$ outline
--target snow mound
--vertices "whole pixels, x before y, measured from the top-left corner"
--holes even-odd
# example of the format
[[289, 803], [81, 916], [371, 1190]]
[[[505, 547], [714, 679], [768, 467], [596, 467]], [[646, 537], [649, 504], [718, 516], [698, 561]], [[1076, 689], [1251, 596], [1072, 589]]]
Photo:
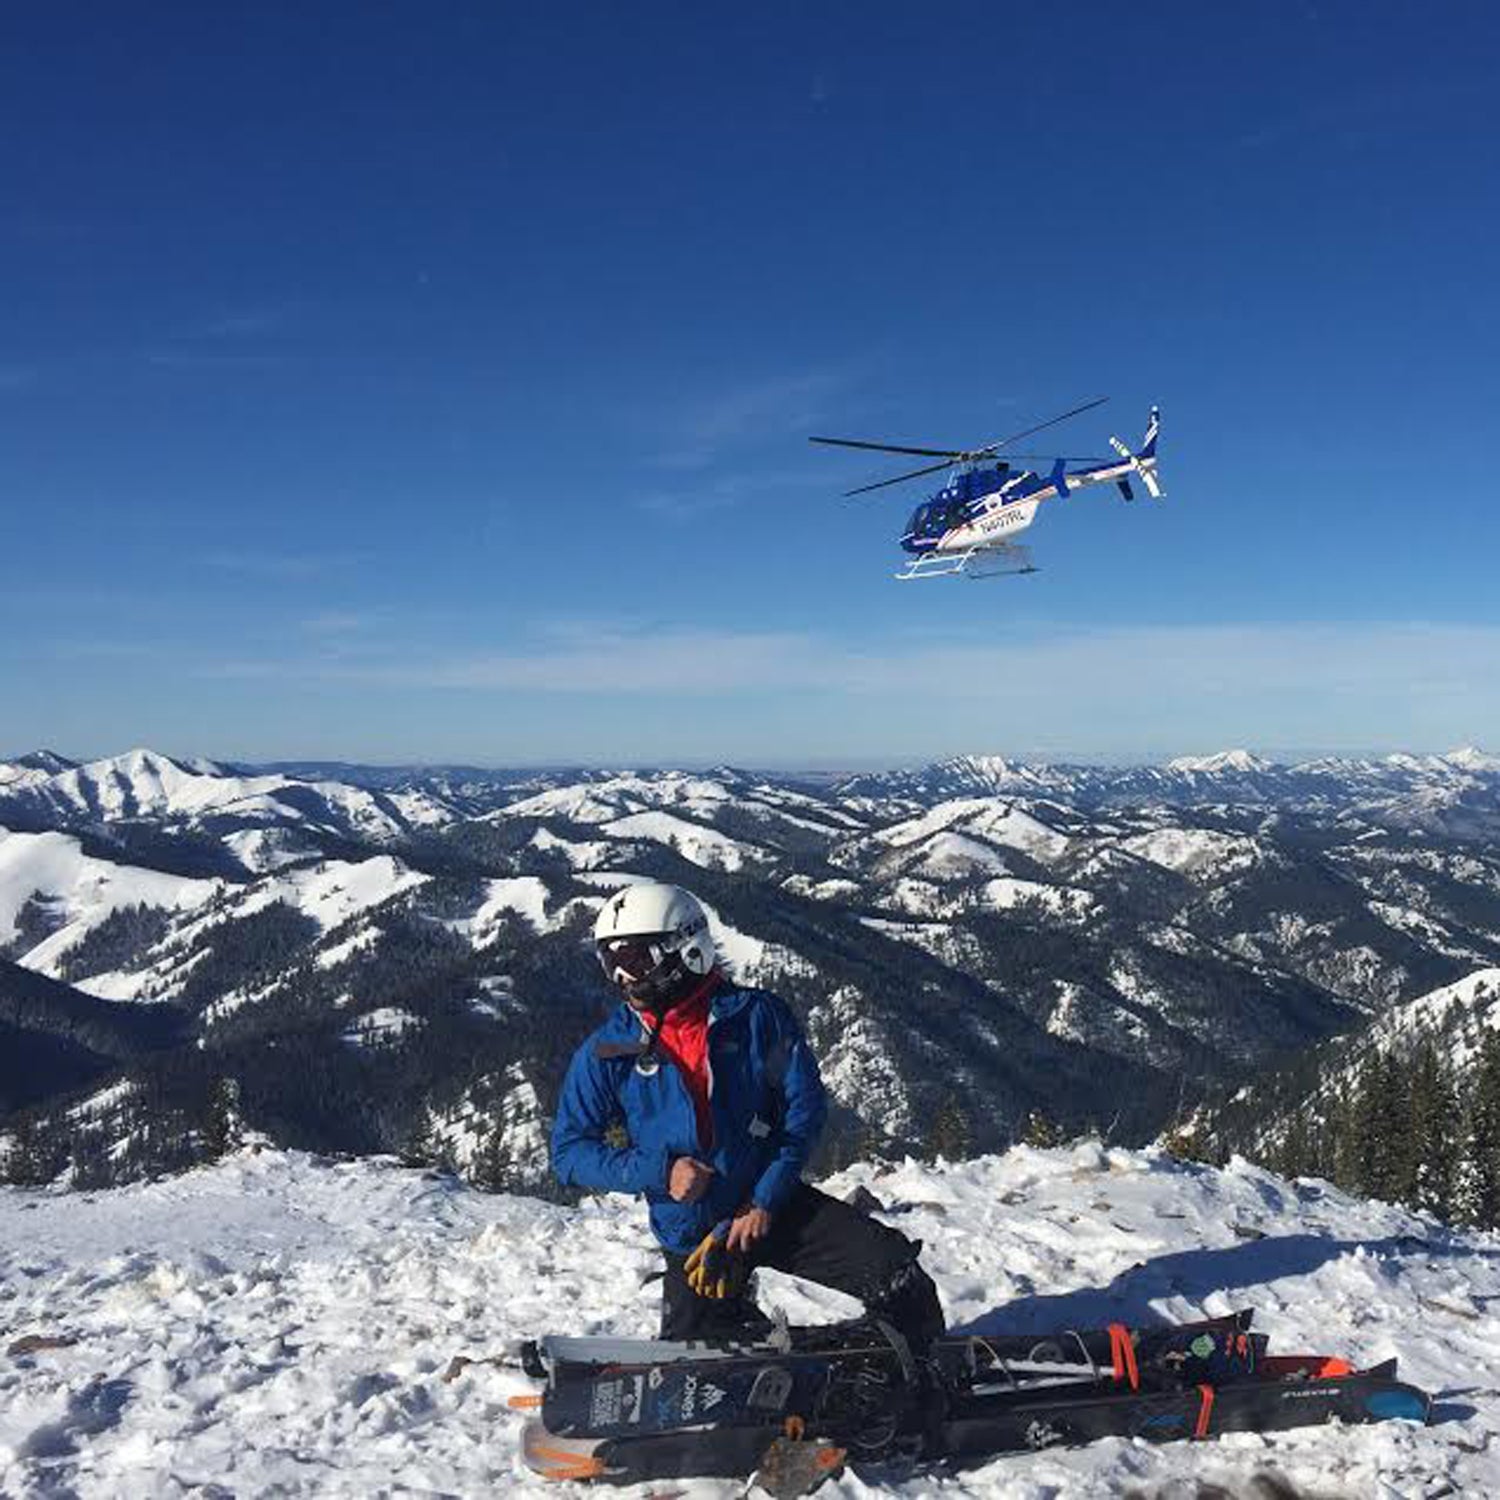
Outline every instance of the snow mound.
[[[454, 1356], [492, 1357], [512, 1340], [546, 1331], [643, 1336], [654, 1330], [659, 1290], [641, 1280], [657, 1263], [640, 1204], [622, 1197], [588, 1198], [577, 1208], [469, 1190], [450, 1177], [377, 1160], [341, 1162], [267, 1150], [171, 1179], [100, 1194], [0, 1189], [0, 1271], [10, 1340], [34, 1333], [75, 1342], [0, 1360], [0, 1492], [10, 1495], [140, 1496], [181, 1494], [188, 1479], [219, 1494], [303, 1496], [415, 1493], [558, 1495], [520, 1468], [515, 1448], [523, 1418], [504, 1403], [530, 1386], [515, 1369], [475, 1363], [446, 1380]], [[962, 1164], [856, 1166], [824, 1185], [839, 1195], [863, 1184], [885, 1204], [885, 1220], [922, 1241], [952, 1325], [998, 1332], [1195, 1317], [1251, 1306], [1276, 1348], [1341, 1354], [1365, 1365], [1399, 1354], [1404, 1376], [1439, 1394], [1435, 1425], [1384, 1424], [1154, 1446], [1116, 1439], [1077, 1449], [1008, 1456], [940, 1482], [922, 1471], [874, 1489], [848, 1476], [824, 1493], [1002, 1497], [1192, 1494], [1208, 1483], [1245, 1495], [1255, 1475], [1272, 1469], [1299, 1491], [1376, 1496], [1500, 1494], [1500, 1448], [1490, 1442], [1500, 1410], [1500, 1239], [1452, 1233], [1399, 1209], [1354, 1200], [1319, 1182], [1288, 1183], [1238, 1161], [1222, 1172], [1088, 1143], [1056, 1151], [1018, 1150]], [[841, 1316], [850, 1305], [833, 1294], [766, 1273], [761, 1296], [799, 1321]], [[689, 1481], [672, 1489], [695, 1500], [729, 1500], [742, 1484]]]

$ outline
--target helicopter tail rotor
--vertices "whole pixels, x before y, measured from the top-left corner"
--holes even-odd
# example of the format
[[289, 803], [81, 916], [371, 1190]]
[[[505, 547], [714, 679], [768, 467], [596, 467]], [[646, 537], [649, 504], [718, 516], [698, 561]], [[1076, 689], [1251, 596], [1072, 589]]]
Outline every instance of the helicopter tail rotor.
[[[1118, 455], [1125, 461], [1140, 480], [1152, 498], [1161, 499], [1164, 493], [1156, 472], [1157, 465], [1156, 452], [1159, 429], [1159, 408], [1152, 407], [1145, 439], [1139, 452], [1132, 452], [1118, 437], [1112, 436], [1109, 441]], [[1126, 481], [1122, 479], [1118, 482], [1125, 499], [1130, 500], [1133, 496]]]

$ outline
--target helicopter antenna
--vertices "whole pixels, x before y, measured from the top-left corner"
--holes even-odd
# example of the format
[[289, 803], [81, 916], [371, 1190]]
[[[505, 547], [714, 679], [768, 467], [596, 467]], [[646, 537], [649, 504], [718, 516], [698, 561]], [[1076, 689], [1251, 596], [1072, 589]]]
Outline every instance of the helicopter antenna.
[[809, 438], [815, 443], [938, 458], [942, 461], [844, 492], [850, 497], [890, 486], [952, 467], [958, 464], [997, 455], [999, 451], [1012, 443], [1046, 429], [1103, 404], [1109, 397], [1101, 397], [1090, 401], [1048, 420], [977, 449], [967, 450], [944, 450], [885, 444], [857, 440], [823, 437]]

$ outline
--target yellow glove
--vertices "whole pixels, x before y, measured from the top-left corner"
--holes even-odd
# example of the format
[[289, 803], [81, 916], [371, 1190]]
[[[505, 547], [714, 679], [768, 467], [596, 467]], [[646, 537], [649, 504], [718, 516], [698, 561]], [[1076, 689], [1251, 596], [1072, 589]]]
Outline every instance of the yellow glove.
[[747, 1274], [747, 1267], [743, 1256], [726, 1248], [731, 1220], [725, 1219], [715, 1225], [686, 1260], [683, 1267], [689, 1287], [698, 1296], [718, 1301], [740, 1294]]

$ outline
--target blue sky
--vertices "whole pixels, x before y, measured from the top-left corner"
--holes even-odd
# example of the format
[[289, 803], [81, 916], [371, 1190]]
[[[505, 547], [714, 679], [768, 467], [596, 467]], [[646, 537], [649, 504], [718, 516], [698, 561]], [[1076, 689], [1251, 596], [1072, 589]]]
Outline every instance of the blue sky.
[[[52, 5], [9, 16], [0, 66], [0, 284], [0, 750], [104, 754], [135, 744], [233, 758], [865, 765], [969, 751], [1120, 758], [1248, 745], [1274, 751], [1500, 744], [1500, 523], [1495, 519], [1497, 151], [1493, 117], [1500, 11], [1462, 0], [1437, 12], [1406, 4], [942, 6], [441, 5]], [[1091, 454], [1162, 406], [1165, 504], [1127, 506], [1096, 491], [1052, 507], [1032, 533], [1039, 574], [995, 583], [894, 583], [895, 540], [917, 488], [846, 502], [840, 492], [883, 468], [805, 443], [814, 431], [954, 446], [994, 438], [1101, 393], [1112, 402], [1061, 431], [1061, 451]]]

